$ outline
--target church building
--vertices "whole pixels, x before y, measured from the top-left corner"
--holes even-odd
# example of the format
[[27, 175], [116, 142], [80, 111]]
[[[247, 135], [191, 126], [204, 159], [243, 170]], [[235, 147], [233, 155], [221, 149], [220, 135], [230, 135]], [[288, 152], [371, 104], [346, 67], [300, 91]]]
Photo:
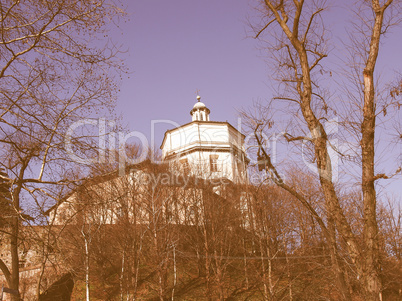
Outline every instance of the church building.
[[161, 147], [163, 160], [169, 162], [172, 167], [185, 174], [190, 174], [203, 179], [226, 179], [236, 183], [247, 183], [248, 179], [247, 171], [247, 167], [249, 160], [246, 156], [244, 144], [245, 136], [241, 133], [228, 122], [210, 121], [210, 111], [203, 102], [200, 101], [201, 97], [197, 95], [197, 101], [190, 112], [192, 117], [192, 121], [179, 127], [166, 131]]

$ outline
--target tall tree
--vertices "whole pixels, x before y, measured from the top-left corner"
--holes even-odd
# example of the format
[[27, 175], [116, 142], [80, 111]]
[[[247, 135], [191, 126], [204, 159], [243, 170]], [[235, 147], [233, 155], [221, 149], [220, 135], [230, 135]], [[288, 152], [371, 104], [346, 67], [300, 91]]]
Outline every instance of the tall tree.
[[[323, 122], [340, 113], [335, 103], [331, 108], [330, 98], [321, 85], [327, 74], [333, 74], [325, 68], [324, 59], [329, 55], [327, 30], [323, 14], [326, 8], [325, 1], [272, 1], [264, 0], [262, 4], [265, 24], [257, 30], [256, 37], [271, 35], [270, 53], [276, 60], [278, 78], [284, 88], [275, 99], [290, 102], [289, 106], [297, 119], [301, 120], [302, 128], [287, 128], [284, 136], [288, 142], [303, 142], [303, 146], [311, 146], [311, 162], [315, 164], [318, 175], [318, 179], [325, 201], [325, 215], [318, 213], [301, 189], [283, 178], [272, 160], [271, 155], [264, 147], [264, 131], [272, 126], [272, 120], [249, 115], [255, 136], [260, 148], [260, 157], [274, 182], [297, 198], [316, 219], [325, 235], [333, 258], [334, 270], [338, 276], [338, 286], [344, 300], [350, 299], [348, 287], [339, 264], [337, 234], [338, 232], [356, 269], [366, 300], [381, 300], [382, 283], [378, 241], [376, 180], [389, 177], [384, 174], [375, 174], [375, 143], [376, 121], [379, 111], [380, 90], [376, 88], [374, 73], [379, 53], [381, 38], [391, 24], [399, 20], [391, 18], [398, 15], [399, 3], [393, 0], [379, 1], [362, 1], [357, 7], [364, 7], [364, 14], [361, 9], [358, 16], [366, 27], [360, 31], [362, 38], [351, 47], [355, 58], [360, 56], [361, 62], [357, 61], [351, 65], [350, 73], [354, 78], [359, 95], [351, 92], [343, 97], [353, 103], [357, 100], [361, 99], [351, 113], [357, 115], [356, 120], [338, 123], [346, 126], [349, 132], [355, 132], [360, 148], [358, 152], [360, 168], [360, 181], [364, 215], [362, 223], [363, 230], [363, 244], [359, 244], [359, 239], [353, 231], [342, 204], [342, 196], [334, 178], [334, 162], [331, 162], [331, 151], [340, 152], [331, 143], [331, 133]], [[400, 107], [400, 103], [389, 90], [393, 99], [384, 105], [384, 110]]]

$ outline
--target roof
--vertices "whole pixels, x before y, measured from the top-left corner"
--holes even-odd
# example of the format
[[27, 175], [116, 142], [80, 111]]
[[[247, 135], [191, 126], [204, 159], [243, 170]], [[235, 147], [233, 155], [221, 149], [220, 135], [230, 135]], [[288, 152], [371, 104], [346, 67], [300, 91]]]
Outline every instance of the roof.
[[162, 149], [166, 139], [167, 134], [174, 131], [188, 126], [192, 124], [209, 124], [226, 125], [230, 128], [238, 133], [244, 138], [245, 138], [245, 135], [243, 134], [234, 127], [228, 122], [210, 121], [192, 121], [190, 122], [180, 126], [173, 129], [168, 130], [165, 132], [163, 140], [161, 144], [160, 149]]

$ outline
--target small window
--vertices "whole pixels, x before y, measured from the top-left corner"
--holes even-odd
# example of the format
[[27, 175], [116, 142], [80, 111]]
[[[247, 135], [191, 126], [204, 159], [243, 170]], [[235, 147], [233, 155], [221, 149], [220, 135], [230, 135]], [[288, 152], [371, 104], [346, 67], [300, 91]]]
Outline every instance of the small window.
[[241, 175], [242, 175], [242, 169], [243, 171], [242, 162], [241, 161], [237, 161], [237, 166], [238, 174]]
[[186, 174], [188, 174], [190, 170], [188, 162], [188, 160], [186, 157], [185, 159], [181, 159], [180, 162], [180, 163], [182, 167], [183, 172]]
[[218, 170], [218, 155], [210, 155], [210, 168], [211, 172], [217, 172]]

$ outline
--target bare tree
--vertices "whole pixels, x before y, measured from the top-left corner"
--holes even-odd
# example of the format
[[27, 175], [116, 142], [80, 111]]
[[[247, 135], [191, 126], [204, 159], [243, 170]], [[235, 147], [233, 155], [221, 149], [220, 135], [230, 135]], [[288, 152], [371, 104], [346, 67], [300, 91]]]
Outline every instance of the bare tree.
[[[1, 29], [0, 50], [0, 164], [7, 172], [11, 186], [12, 206], [17, 217], [11, 225], [11, 247], [12, 262], [9, 268], [1, 261], [0, 268], [7, 277], [8, 287], [19, 290], [19, 267], [18, 248], [21, 228], [22, 210], [27, 210], [29, 204], [42, 214], [49, 206], [44, 200], [55, 198], [67, 181], [66, 167], [71, 158], [64, 148], [65, 135], [71, 123], [91, 114], [91, 110], [102, 107], [106, 110], [112, 108], [116, 87], [113, 77], [119, 69], [119, 63], [116, 57], [117, 49], [110, 41], [106, 41], [102, 47], [94, 40], [106, 31], [106, 24], [122, 15], [122, 11], [111, 1], [81, 1], [75, 0], [45, 1], [13, 1], [9, 0], [0, 2], [0, 25]], [[94, 146], [87, 140], [77, 139], [72, 141], [76, 150], [85, 153]]]
[[[265, 24], [256, 30], [256, 37], [271, 35], [270, 52], [277, 64], [277, 74], [283, 88], [276, 99], [290, 102], [289, 108], [293, 109], [294, 115], [303, 124], [303, 128], [299, 129], [289, 127], [283, 137], [289, 142], [303, 142], [311, 147], [310, 157], [316, 166], [319, 181], [325, 201], [325, 214], [316, 211], [311, 202], [299, 187], [292, 185], [281, 176], [269, 153], [264, 147], [264, 131], [272, 126], [272, 120], [248, 115], [260, 150], [259, 155], [274, 182], [297, 198], [309, 211], [319, 224], [325, 236], [331, 252], [334, 270], [337, 275], [339, 290], [344, 300], [350, 300], [349, 289], [341, 267], [337, 239], [338, 232], [351, 260], [355, 267], [366, 300], [381, 300], [382, 283], [380, 274], [381, 268], [379, 254], [375, 181], [390, 176], [375, 173], [375, 143], [376, 119], [379, 113], [377, 99], [381, 99], [380, 90], [376, 89], [374, 72], [378, 56], [381, 37], [391, 24], [399, 21], [393, 17], [398, 15], [398, 3], [392, 0], [367, 2], [362, 0], [362, 5], [366, 6], [366, 14], [360, 15], [366, 27], [362, 30], [364, 35], [359, 43], [354, 44], [354, 56], [362, 55], [360, 64], [354, 64], [350, 72], [358, 86], [359, 94], [350, 93], [344, 96], [354, 103], [361, 95], [361, 102], [353, 112], [357, 117], [353, 128], [350, 123], [345, 126], [357, 135], [360, 149], [359, 153], [361, 170], [360, 179], [364, 215], [363, 222], [363, 244], [360, 243], [347, 218], [341, 200], [341, 195], [335, 183], [330, 153], [334, 147], [331, 143], [330, 134], [323, 124], [333, 114], [337, 114], [336, 106], [331, 107], [329, 95], [321, 86], [327, 75], [332, 73], [326, 71], [324, 60], [329, 55], [327, 30], [324, 20], [325, 2], [283, 1], [271, 1], [265, 0], [262, 4]], [[395, 97], [397, 89], [390, 95], [394, 97], [385, 108], [400, 108], [400, 103]]]

